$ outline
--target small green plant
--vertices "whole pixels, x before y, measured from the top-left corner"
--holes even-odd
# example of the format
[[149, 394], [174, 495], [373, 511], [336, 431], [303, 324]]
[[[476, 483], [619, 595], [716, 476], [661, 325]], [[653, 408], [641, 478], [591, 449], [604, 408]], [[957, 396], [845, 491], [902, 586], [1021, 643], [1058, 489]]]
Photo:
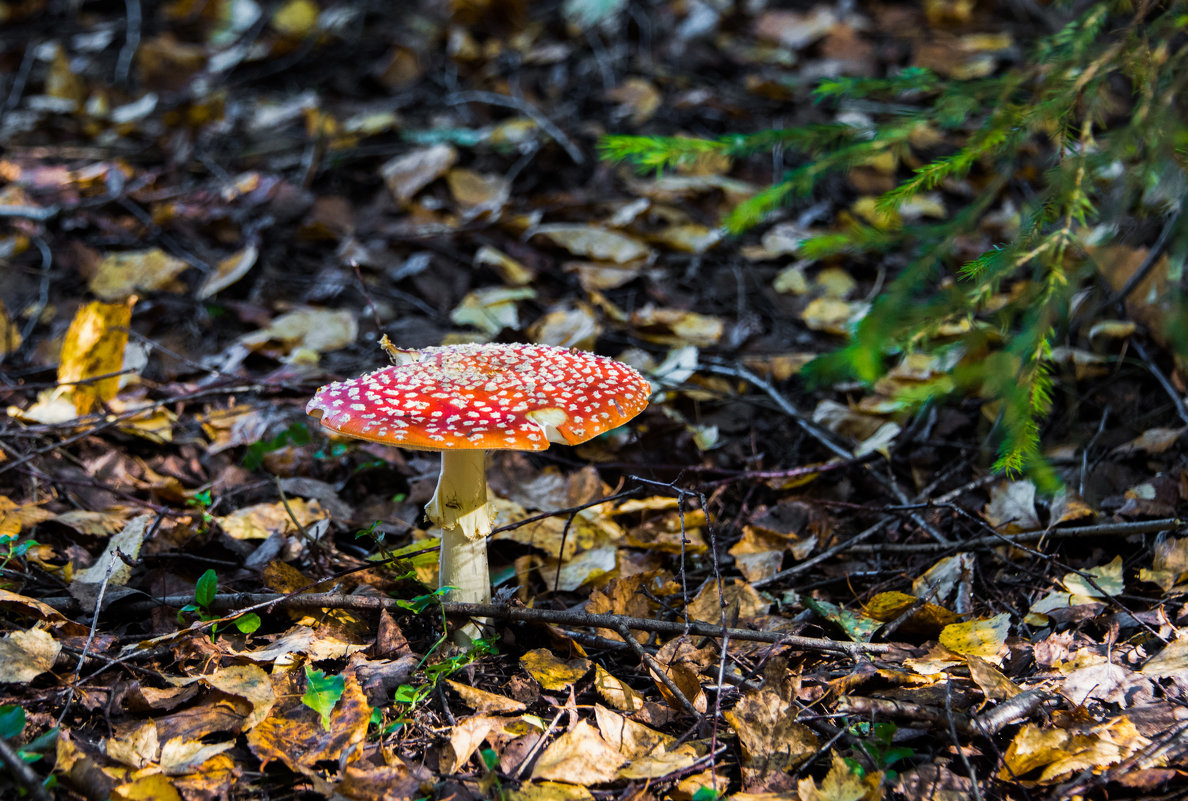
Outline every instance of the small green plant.
[[[18, 746], [14, 744], [10, 747], [22, 761], [32, 764], [41, 760], [47, 752], [53, 749], [60, 730], [55, 726], [26, 744]], [[0, 740], [13, 741], [22, 734], [27, 723], [24, 709], [16, 705], [1, 705], [0, 710]], [[51, 789], [56, 787], [56, 777], [51, 774], [42, 783], [44, 787]], [[23, 798], [27, 793], [21, 788], [20, 794]]]
[[[908, 747], [894, 745], [893, 741], [897, 728], [896, 724], [889, 722], [872, 723], [868, 722], [850, 724], [849, 733], [857, 739], [857, 745], [877, 771], [883, 774], [885, 781], [893, 783], [899, 774], [892, 767], [900, 761], [915, 756], [914, 750]], [[861, 761], [853, 758], [844, 758], [846, 763], [852, 772], [860, 778], [864, 777], [867, 772]]]
[[18, 534], [2, 534], [0, 538], [0, 570], [4, 569], [13, 558], [23, 558], [30, 549], [39, 545], [37, 541], [30, 538], [21, 541]]
[[195, 493], [190, 497], [186, 499], [186, 505], [196, 510], [201, 518], [200, 522], [198, 526], [198, 532], [203, 534], [209, 531], [214, 521], [214, 517], [210, 510], [213, 504], [212, 494], [210, 489], [206, 489]]
[[307, 688], [301, 699], [303, 704], [319, 714], [323, 726], [326, 731], [330, 731], [330, 720], [331, 712], [343, 695], [345, 688], [345, 678], [341, 675], [334, 675], [328, 676], [322, 671], [306, 666]]
[[263, 464], [264, 457], [269, 453], [279, 450], [290, 445], [299, 446], [305, 445], [311, 441], [311, 436], [308, 426], [303, 422], [293, 422], [285, 430], [273, 437], [255, 442], [248, 446], [243, 459], [243, 466], [250, 471], [258, 470]]
[[[208, 569], [199, 578], [195, 587], [194, 602], [188, 604], [180, 609], [177, 616], [179, 625], [185, 625], [184, 617], [188, 613], [193, 613], [202, 621], [218, 620], [220, 616], [215, 614], [211, 610], [217, 591], [218, 582], [216, 572], [212, 569]], [[255, 612], [249, 612], [235, 618], [233, 622], [238, 630], [245, 634], [252, 634], [261, 626], [261, 619]], [[211, 627], [212, 635], [217, 632], [217, 623]]]
[[[732, 232], [743, 232], [789, 202], [811, 198], [825, 177], [882, 159], [923, 163], [877, 200], [873, 214], [803, 240], [797, 254], [806, 259], [845, 258], [852, 262], [892, 254], [906, 263], [879, 294], [842, 348], [810, 364], [806, 375], [824, 383], [852, 378], [871, 384], [910, 352], [932, 355], [935, 375], [896, 397], [905, 410], [956, 392], [974, 392], [995, 401], [999, 447], [996, 468], [1009, 474], [1028, 473], [1042, 489], [1054, 490], [1060, 483], [1040, 450], [1041, 426], [1052, 405], [1053, 349], [1074, 325], [1074, 301], [1093, 289], [1097, 300], [1078, 306], [1092, 311], [1120, 297], [1101, 277], [1098, 253], [1122, 233], [1152, 220], [1169, 258], [1162, 267], [1172, 287], [1181, 281], [1188, 256], [1188, 226], [1175, 224], [1188, 194], [1188, 116], [1183, 105], [1188, 83], [1188, 47], [1183, 46], [1188, 0], [1159, 3], [1110, 0], [1091, 4], [1053, 34], [1038, 39], [1029, 58], [998, 74], [969, 79], [945, 78], [925, 69], [909, 68], [887, 78], [830, 78], [816, 85], [816, 102], [864, 108], [865, 122], [821, 124], [711, 138], [608, 136], [601, 143], [604, 158], [629, 161], [646, 171], [676, 168], [709, 156], [737, 158], [783, 149], [794, 164], [771, 186], [734, 207], [723, 223]], [[962, 180], [968, 193], [959, 210], [936, 222], [920, 222], [903, 213], [911, 201]], [[1188, 354], [1183, 297], [1175, 296], [1153, 327], [1182, 354]], [[1003, 239], [970, 260], [961, 252], [985, 237], [991, 213], [1005, 222]]]

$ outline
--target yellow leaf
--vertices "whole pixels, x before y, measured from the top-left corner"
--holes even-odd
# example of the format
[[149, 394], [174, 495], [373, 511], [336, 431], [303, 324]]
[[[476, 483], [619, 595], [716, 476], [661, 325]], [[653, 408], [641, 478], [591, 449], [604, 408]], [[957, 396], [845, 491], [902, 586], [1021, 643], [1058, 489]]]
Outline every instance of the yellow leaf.
[[535, 290], [527, 287], [488, 287], [472, 291], [466, 295], [450, 315], [450, 320], [459, 325], [471, 325], [492, 337], [504, 328], [516, 330], [520, 327], [517, 306], [518, 301], [536, 298]]
[[559, 658], [546, 648], [538, 648], [524, 654], [519, 661], [525, 670], [547, 690], [558, 690], [565, 689], [584, 676], [589, 670], [592, 664], [589, 659], [579, 658], [567, 661]]
[[966, 661], [970, 670], [971, 677], [982, 691], [987, 700], [997, 702], [1005, 701], [1021, 693], [1022, 689], [989, 663], [975, 655], [966, 655]]
[[222, 260], [216, 265], [215, 269], [206, 279], [196, 295], [200, 301], [212, 296], [241, 279], [249, 272], [256, 262], [259, 250], [255, 244], [249, 244], [240, 251]]
[[951, 624], [944, 628], [939, 637], [939, 642], [953, 652], [964, 655], [974, 655], [992, 662], [1002, 662], [998, 652], [1004, 647], [1006, 637], [1010, 624], [1010, 615], [1003, 613], [991, 618]]
[[94, 294], [105, 301], [122, 301], [129, 298], [137, 291], [180, 290], [183, 286], [175, 281], [176, 277], [190, 266], [186, 262], [169, 255], [157, 247], [149, 250], [109, 253], [99, 265], [96, 274], [89, 280], [89, 287]]
[[850, 302], [828, 297], [822, 297], [812, 300], [801, 313], [801, 318], [809, 328], [837, 335], [849, 334], [850, 326], [859, 321], [869, 309], [869, 304], [858, 302]]
[[115, 787], [112, 791], [111, 798], [115, 801], [181, 801], [181, 796], [169, 778], [161, 774], [151, 774], [137, 779], [132, 782]]
[[295, 38], [301, 38], [306, 36], [314, 30], [319, 16], [319, 9], [317, 4], [311, 0], [289, 0], [274, 13], [272, 20], [272, 27], [280, 34]]
[[517, 789], [508, 791], [507, 795], [508, 801], [594, 801], [594, 796], [586, 787], [570, 784], [548, 781], [526, 782]]
[[446, 683], [458, 694], [464, 703], [480, 713], [501, 713], [521, 711], [526, 708], [523, 703], [501, 695], [469, 686], [447, 678]]
[[468, 761], [478, 747], [491, 731], [492, 727], [500, 723], [499, 719], [483, 715], [478, 715], [458, 721], [451, 727], [448, 742], [441, 752], [439, 760], [439, 768], [442, 774], [449, 776], [458, 772]]
[[853, 773], [841, 756], [834, 749], [831, 753], [832, 764], [829, 772], [822, 780], [819, 786], [810, 778], [800, 780], [797, 787], [800, 801], [873, 801], [881, 797], [879, 790], [882, 774], [872, 773], [862, 778]]
[[298, 498], [288, 498], [287, 506], [281, 502], [257, 504], [236, 511], [222, 517], [216, 518], [225, 533], [237, 540], [265, 539], [277, 532], [294, 533], [298, 530], [293, 518], [303, 527], [328, 516], [315, 499], [308, 501]]
[[14, 630], [6, 636], [0, 636], [0, 683], [9, 684], [25, 684], [51, 669], [61, 649], [61, 645], [45, 630], [34, 628], [27, 630]]
[[474, 259], [475, 264], [492, 267], [501, 277], [506, 284], [513, 286], [523, 286], [529, 284], [533, 279], [533, 273], [520, 262], [495, 248], [484, 244], [476, 253]]
[[675, 738], [632, 720], [608, 709], [600, 704], [595, 704], [596, 722], [604, 740], [614, 747], [624, 756], [631, 760], [635, 760], [659, 750], [664, 750], [675, 744]]
[[113, 376], [92, 381], [95, 377], [118, 373], [122, 367], [134, 299], [119, 303], [92, 302], [80, 308], [73, 319], [63, 342], [58, 373], [58, 384], [72, 384], [68, 390], [78, 415], [88, 414], [97, 402], [111, 400], [118, 390], [119, 376]]
[[619, 768], [626, 760], [616, 749], [606, 742], [590, 724], [583, 720], [572, 730], [562, 735], [541, 754], [533, 770], [532, 779], [557, 781], [586, 786], [608, 782], [615, 779]]
[[749, 768], [765, 771], [771, 770], [786, 771], [795, 767], [813, 755], [818, 747], [818, 737], [806, 726], [796, 721], [798, 709], [772, 689], [763, 689], [749, 693], [731, 710], [725, 713], [726, 720], [738, 735], [743, 747], [744, 764]]
[[540, 225], [532, 232], [532, 236], [542, 236], [573, 254], [601, 261], [609, 261], [620, 264], [646, 258], [651, 255], [651, 250], [642, 242], [630, 236], [592, 225], [561, 223]]
[[632, 688], [609, 673], [600, 665], [595, 664], [595, 687], [601, 697], [608, 703], [620, 711], [628, 713], [633, 713], [643, 708], [644, 700], [642, 696]]

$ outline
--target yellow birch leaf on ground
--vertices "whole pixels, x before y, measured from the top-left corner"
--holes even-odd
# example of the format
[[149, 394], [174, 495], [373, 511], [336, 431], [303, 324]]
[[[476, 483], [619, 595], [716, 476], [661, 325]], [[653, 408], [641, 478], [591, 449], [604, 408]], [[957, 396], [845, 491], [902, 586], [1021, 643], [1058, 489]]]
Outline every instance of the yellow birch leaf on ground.
[[45, 510], [36, 504], [17, 504], [6, 496], [0, 495], [0, 537], [16, 537], [25, 527], [56, 517], [53, 513]]
[[98, 376], [118, 373], [122, 367], [134, 300], [120, 303], [92, 302], [80, 308], [73, 318], [63, 341], [57, 377], [59, 384], [75, 384], [68, 391], [71, 395], [78, 415], [88, 414], [97, 402], [111, 400], [118, 390], [119, 377], [115, 376], [85, 383], [79, 383]]
[[725, 718], [738, 735], [743, 748], [744, 766], [761, 772], [790, 770], [812, 756], [818, 747], [818, 737], [806, 726], [796, 721], [797, 709], [772, 689], [764, 689], [747, 694], [732, 710], [725, 713]]
[[266, 539], [274, 533], [296, 533], [298, 529], [294, 519], [303, 527], [307, 527], [318, 520], [325, 519], [328, 515], [316, 500], [307, 501], [300, 498], [289, 498], [287, 504], [280, 502], [258, 504], [246, 507], [216, 519], [223, 531], [232, 538], [241, 540]]
[[525, 709], [525, 704], [508, 697], [469, 686], [453, 680], [446, 679], [446, 683], [457, 693], [463, 702], [479, 713], [499, 713], [516, 712]]
[[389, 190], [398, 203], [403, 204], [410, 200], [423, 188], [447, 172], [457, 160], [458, 154], [454, 147], [444, 144], [439, 144], [427, 148], [419, 149], [393, 159], [384, 164], [381, 169], [381, 174]]
[[822, 296], [844, 300], [857, 289], [857, 282], [850, 274], [841, 268], [829, 267], [821, 270], [816, 277], [815, 282]]
[[526, 782], [517, 789], [509, 791], [507, 795], [508, 801], [594, 801], [594, 796], [586, 787], [549, 781], [540, 782]]
[[212, 296], [241, 279], [248, 273], [255, 264], [258, 256], [258, 247], [254, 244], [248, 244], [245, 248], [219, 262], [212, 273], [208, 276], [197, 293], [197, 298], [202, 301]]
[[621, 712], [633, 713], [644, 707], [644, 699], [638, 692], [606, 671], [602, 666], [595, 664], [595, 687], [599, 695], [609, 704]]
[[448, 776], [456, 774], [469, 760], [483, 740], [489, 735], [493, 726], [502, 724], [500, 719], [484, 715], [477, 715], [459, 721], [450, 729], [449, 738], [439, 757], [439, 769], [442, 774]]
[[266, 718], [276, 701], [274, 690], [268, 674], [256, 664], [232, 666], [208, 675], [202, 676], [202, 681], [211, 687], [227, 694], [246, 699], [252, 706], [252, 711], [244, 722], [242, 731], [249, 730]]
[[1010, 624], [1010, 616], [1004, 612], [991, 618], [951, 624], [944, 628], [938, 638], [941, 645], [958, 654], [976, 656], [1001, 665], [1000, 652], [1004, 647]]
[[554, 310], [539, 318], [529, 327], [528, 332], [531, 340], [536, 343], [586, 350], [592, 350], [595, 342], [602, 332], [602, 326], [596, 314], [584, 303], [575, 308]]
[[968, 611], [964, 597], [968, 596], [968, 588], [973, 579], [974, 557], [969, 553], [960, 553], [939, 560], [913, 582], [912, 591], [917, 596], [928, 597], [930, 601], [940, 604], [944, 602], [960, 589], [965, 591], [957, 593], [957, 600], [954, 605], [955, 611], [962, 612]]
[[726, 234], [725, 230], [719, 227], [713, 228], [697, 223], [683, 223], [666, 227], [650, 235], [650, 240], [682, 252], [700, 254], [705, 252], [721, 241]]
[[580, 679], [588, 672], [592, 664], [590, 660], [581, 658], [565, 661], [556, 656], [548, 648], [539, 648], [526, 653], [520, 658], [521, 666], [547, 690], [554, 691], [567, 688]]
[[[744, 621], [767, 613], [770, 604], [764, 600], [753, 586], [739, 579], [735, 579], [724, 583], [722, 588], [726, 607], [724, 611], [727, 624], [734, 625], [734, 621]], [[689, 605], [688, 612], [692, 619], [716, 625], [721, 624], [723, 609], [716, 582], [708, 582]]]
[[1040, 784], [1050, 784], [1066, 780], [1085, 771], [1102, 773], [1150, 745], [1151, 741], [1140, 734], [1132, 721], [1125, 717], [1119, 717], [1093, 729], [1086, 737], [1087, 741], [1076, 747], [1071, 745], [1068, 749], [1044, 769], [1039, 778]]
[[832, 764], [828, 773], [818, 785], [810, 778], [800, 780], [797, 787], [800, 801], [874, 801], [881, 798], [880, 786], [881, 774], [876, 772], [861, 778], [852, 771], [835, 749], [831, 752]]
[[592, 225], [561, 223], [539, 225], [530, 236], [543, 236], [554, 244], [575, 255], [589, 258], [598, 261], [607, 261], [622, 264], [651, 257], [652, 251], [646, 244], [630, 236]]
[[[959, 621], [961, 617], [949, 610], [932, 603], [925, 603], [914, 611], [901, 628], [905, 633], [932, 634], [939, 631], [945, 626]], [[883, 622], [889, 622], [896, 619], [919, 600], [913, 595], [892, 591], [874, 595], [864, 606], [865, 613], [870, 617]]]
[[0, 358], [16, 350], [21, 345], [21, 339], [19, 329], [12, 321], [8, 314], [3, 302], [0, 302]]
[[190, 267], [186, 262], [171, 256], [160, 249], [154, 248], [149, 250], [113, 253], [104, 257], [89, 282], [89, 287], [96, 296], [105, 301], [124, 301], [138, 291], [181, 290], [183, 285], [174, 281], [179, 274]]
[[209, 798], [231, 798], [231, 789], [241, 778], [243, 769], [224, 753], [219, 753], [205, 761], [194, 771], [188, 774], [174, 777], [174, 784], [186, 799]]
[[25, 684], [51, 669], [61, 649], [61, 645], [46, 630], [34, 628], [23, 631], [14, 631], [5, 636], [0, 636], [0, 684]]
[[1063, 729], [1052, 727], [1041, 727], [1028, 722], [1014, 737], [1003, 758], [1003, 765], [998, 772], [998, 778], [1007, 781], [1015, 781], [1037, 769], [1048, 765], [1064, 757], [1068, 750], [1086, 748], [1091, 742], [1090, 738], [1080, 735], [1075, 735]]
[[603, 739], [595, 728], [583, 719], [572, 730], [562, 735], [545, 749], [537, 761], [531, 779], [536, 780], [550, 780], [586, 786], [614, 781], [619, 769], [626, 760], [617, 750]]
[[341, 764], [353, 761], [358, 750], [365, 744], [371, 711], [352, 668], [348, 667], [344, 674], [345, 681], [342, 695], [333, 709], [330, 730], [323, 727], [319, 714], [301, 701], [303, 690], [292, 672], [273, 676], [274, 692], [278, 700], [265, 720], [247, 733], [247, 744], [263, 766], [276, 759], [298, 773], [311, 768], [318, 762], [326, 760]]
[[638, 759], [655, 751], [667, 749], [675, 742], [675, 738], [625, 717], [599, 704], [595, 704], [595, 720], [604, 740], [613, 746], [624, 756], [632, 760]]
[[618, 775], [619, 779], [637, 780], [652, 779], [670, 776], [695, 764], [700, 756], [691, 745], [685, 744], [670, 752], [662, 750], [640, 756], [619, 770]]
[[834, 298], [820, 297], [811, 301], [801, 313], [801, 318], [810, 329], [842, 336], [848, 334], [852, 325], [864, 317], [869, 308], [869, 303], [845, 301]]
[[605, 98], [619, 105], [620, 109], [630, 112], [630, 118], [633, 125], [639, 125], [651, 118], [662, 102], [662, 94], [653, 84], [643, 78], [632, 77], [615, 87], [605, 92]]
[[972, 678], [982, 691], [987, 700], [997, 702], [1008, 700], [1022, 692], [1022, 689], [988, 662], [975, 655], [967, 655], [966, 660]]
[[113, 788], [111, 795], [112, 801], [182, 801], [182, 797], [169, 778], [161, 774], [152, 774], [138, 778], [132, 782]]

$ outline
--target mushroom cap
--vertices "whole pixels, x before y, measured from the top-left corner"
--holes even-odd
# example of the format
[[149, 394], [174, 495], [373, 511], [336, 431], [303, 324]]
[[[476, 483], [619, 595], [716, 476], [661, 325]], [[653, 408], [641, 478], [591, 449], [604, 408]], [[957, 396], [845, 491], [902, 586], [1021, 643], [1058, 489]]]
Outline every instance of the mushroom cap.
[[649, 383], [633, 368], [607, 357], [553, 346], [525, 344], [468, 344], [425, 348], [410, 354], [413, 361], [384, 368], [351, 380], [332, 383], [318, 390], [305, 409], [329, 429], [358, 438], [415, 449], [463, 449], [546, 450], [552, 441], [576, 445], [629, 421], [646, 408], [651, 391]]

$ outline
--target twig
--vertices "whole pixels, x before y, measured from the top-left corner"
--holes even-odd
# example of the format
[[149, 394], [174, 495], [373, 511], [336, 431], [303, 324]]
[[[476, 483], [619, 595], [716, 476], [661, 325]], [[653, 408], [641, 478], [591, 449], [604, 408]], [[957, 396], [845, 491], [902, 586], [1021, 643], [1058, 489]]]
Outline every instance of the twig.
[[1050, 538], [1069, 538], [1103, 536], [1129, 536], [1182, 528], [1186, 524], [1182, 518], [1166, 518], [1156, 520], [1110, 523], [1077, 527], [1044, 529], [1034, 531], [978, 537], [945, 547], [937, 543], [906, 544], [892, 543], [882, 543], [875, 545], [858, 545], [845, 549], [854, 553], [931, 553], [949, 550], [962, 550], [981, 549]]
[[946, 682], [945, 689], [945, 709], [951, 741], [970, 779], [972, 796], [973, 801], [982, 801], [977, 773], [967, 756], [958, 736], [956, 721], [952, 707], [952, 680]]
[[1138, 338], [1131, 338], [1130, 344], [1142, 360], [1147, 369], [1154, 377], [1168, 396], [1182, 421], [1188, 424], [1188, 410], [1179, 392], [1163, 372], [1154, 362]]
[[0, 206], [0, 218], [18, 218], [39, 221], [46, 221], [53, 218], [60, 212], [60, 208], [56, 205], [44, 207], [32, 206], [11, 205], [7, 206]]
[[[718, 638], [725, 635], [732, 639], [778, 644], [800, 650], [854, 655], [861, 653], [883, 654], [908, 647], [902, 644], [886, 643], [858, 643], [786, 634], [781, 632], [731, 628], [723, 631], [720, 626], [694, 621], [687, 623], [609, 614], [595, 614], [578, 611], [541, 609], [490, 604], [447, 603], [441, 605], [446, 615], [466, 617], [487, 617], [518, 622], [546, 623], [617, 630], [621, 624], [630, 629], [677, 636], [688, 633], [701, 637]], [[335, 593], [306, 593], [285, 595], [273, 593], [217, 594], [208, 608], [218, 611], [235, 610], [219, 620], [196, 624], [185, 631], [198, 631], [213, 623], [221, 623], [249, 612], [271, 608], [296, 609], [350, 609], [358, 611], [386, 611], [400, 613], [407, 610], [398, 599]], [[193, 601], [192, 595], [179, 594], [132, 603], [129, 610], [134, 613], [162, 606], [179, 608]], [[48, 605], [64, 612], [78, 610], [77, 602], [68, 595], [41, 599]], [[324, 584], [331, 579], [322, 579], [309, 586]], [[363, 569], [371, 569], [376, 565], [366, 565]]]
[[586, 162], [580, 150], [564, 132], [536, 107], [521, 98], [485, 91], [459, 91], [446, 96], [446, 102], [452, 105], [473, 102], [477, 102], [506, 107], [515, 109], [529, 117], [546, 133], [563, 148], [575, 164], [582, 165]]
[[644, 650], [631, 634], [627, 625], [621, 624], [614, 628], [643, 663], [655, 677], [681, 705], [683, 709], [695, 719], [699, 719], [703, 716], [659, 664], [652, 655]]
[[115, 82], [122, 85], [127, 83], [132, 62], [140, 43], [142, 14], [139, 0], [125, 0], [126, 14], [125, 40], [118, 56], [115, 74]]
[[992, 737], [1008, 725], [1028, 716], [1052, 696], [1047, 691], [1031, 688], [1003, 702], [986, 712], [973, 718], [971, 722], [971, 729], [988, 738]]
[[17, 752], [13, 750], [6, 740], [0, 737], [0, 761], [8, 770], [22, 788], [36, 801], [52, 801], [51, 796], [29, 764], [25, 762]]

